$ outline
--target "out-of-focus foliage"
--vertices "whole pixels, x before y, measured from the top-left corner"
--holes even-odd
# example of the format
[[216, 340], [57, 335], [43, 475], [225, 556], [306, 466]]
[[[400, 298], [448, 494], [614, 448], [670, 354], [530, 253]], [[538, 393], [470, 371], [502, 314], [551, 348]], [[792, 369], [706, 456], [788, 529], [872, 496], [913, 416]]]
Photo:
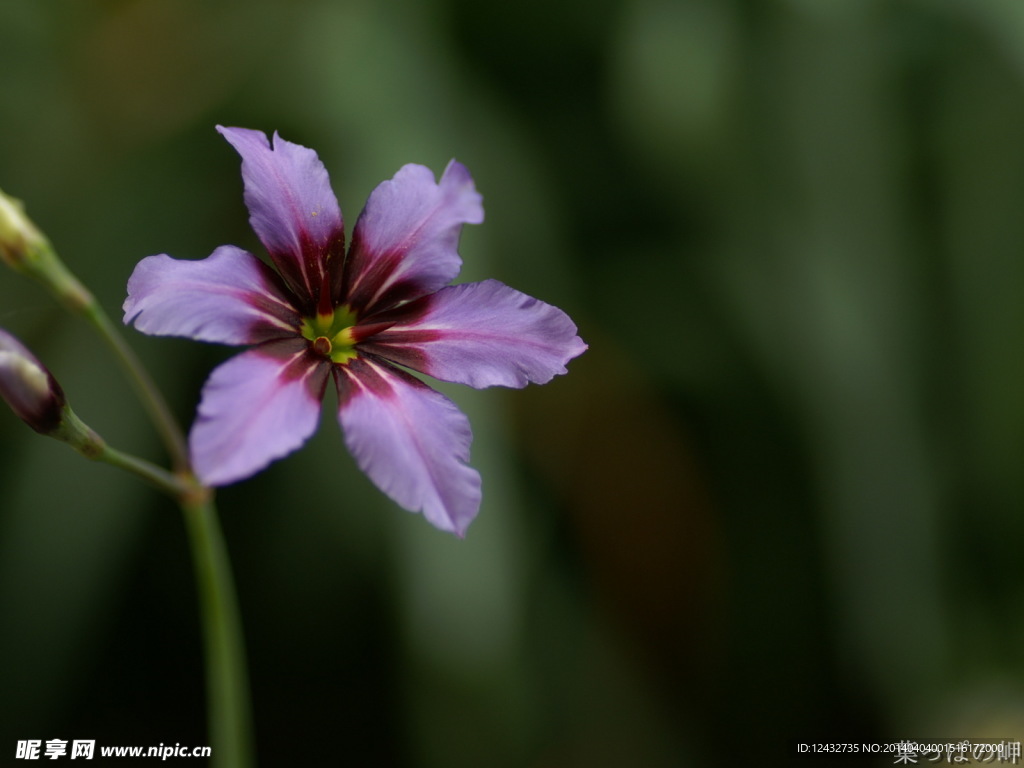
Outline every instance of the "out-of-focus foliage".
[[[393, 507], [352, 465], [327, 407], [322, 430], [305, 450], [218, 496], [247, 628], [259, 751], [262, 765], [487, 766], [651, 766], [787, 764], [795, 741], [1024, 737], [1024, 160], [1024, 5], [1017, 0], [621, 0], [497, 3], [444, 0], [10, 0], [0, 5], [0, 187], [21, 199], [64, 257], [116, 317], [133, 264], [154, 252], [196, 259], [229, 242], [261, 252], [247, 225], [236, 156], [212, 129], [218, 123], [274, 130], [321, 153], [350, 226], [372, 187], [409, 161], [440, 169], [455, 155], [469, 167], [485, 197], [488, 222], [463, 234], [464, 280], [492, 276], [568, 310], [592, 347], [560, 380], [521, 392], [447, 390], [472, 418], [485, 506], [462, 543]], [[3, 412], [0, 438], [0, 755], [21, 739], [88, 738], [103, 744], [205, 744], [200, 646], [187, 543], [174, 507], [137, 482], [41, 439]], [[32, 285], [0, 273], [0, 325], [19, 335], [58, 376], [77, 412], [114, 445], [159, 460], [161, 449], [106, 351]], [[128, 333], [187, 424], [203, 379], [228, 350]]]

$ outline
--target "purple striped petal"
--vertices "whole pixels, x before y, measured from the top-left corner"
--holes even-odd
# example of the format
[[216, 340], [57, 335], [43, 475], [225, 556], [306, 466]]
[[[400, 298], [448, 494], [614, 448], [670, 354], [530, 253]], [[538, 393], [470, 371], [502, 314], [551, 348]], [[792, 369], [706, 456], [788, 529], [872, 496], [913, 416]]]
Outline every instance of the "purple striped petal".
[[413, 512], [422, 511], [427, 520], [439, 529], [462, 536], [479, 509], [481, 494], [479, 473], [467, 465], [472, 437], [468, 419], [450, 400], [413, 377], [388, 365], [364, 358], [355, 358], [346, 365], [334, 367], [339, 396], [339, 418], [348, 447], [360, 467], [380, 489], [405, 509]]
[[344, 229], [341, 211], [331, 188], [327, 172], [315, 151], [283, 139], [275, 133], [272, 147], [263, 131], [217, 126], [218, 130], [242, 156], [242, 172], [245, 190], [244, 198], [250, 213], [250, 223], [287, 283], [305, 305], [301, 309], [307, 314], [312, 314], [329, 270], [328, 260], [342, 260], [344, 253]]
[[330, 364], [309, 352], [303, 339], [270, 342], [235, 356], [215, 369], [204, 385], [197, 418], [189, 437], [191, 455], [196, 474], [204, 484], [212, 486], [226, 485], [251, 476], [271, 463], [301, 447], [316, 429]]
[[520, 388], [531, 382], [541, 384], [548, 382], [556, 375], [566, 373], [566, 363], [588, 348], [577, 334], [577, 328], [568, 315], [559, 309], [513, 289], [496, 280], [487, 281], [450, 286], [390, 312], [371, 318], [371, 322], [397, 320], [396, 324], [362, 344], [359, 348], [440, 379], [480, 388], [497, 385]]
[[222, 246], [206, 259], [195, 261], [177, 260], [165, 255], [150, 256], [139, 262], [128, 281], [128, 296], [123, 305], [125, 324], [133, 323], [138, 330], [151, 335], [186, 337], [202, 341], [239, 345], [252, 344], [299, 333], [301, 321], [276, 273], [252, 255], [234, 246]]
[[439, 183], [435, 183], [433, 173], [426, 167], [412, 164], [404, 166], [391, 180], [381, 183], [372, 193], [356, 224], [345, 270], [345, 300], [362, 315], [388, 308], [400, 302], [431, 293], [452, 281], [462, 267], [457, 248], [462, 224], [483, 222], [482, 196], [475, 190], [472, 178], [464, 166], [454, 160], [449, 163]]

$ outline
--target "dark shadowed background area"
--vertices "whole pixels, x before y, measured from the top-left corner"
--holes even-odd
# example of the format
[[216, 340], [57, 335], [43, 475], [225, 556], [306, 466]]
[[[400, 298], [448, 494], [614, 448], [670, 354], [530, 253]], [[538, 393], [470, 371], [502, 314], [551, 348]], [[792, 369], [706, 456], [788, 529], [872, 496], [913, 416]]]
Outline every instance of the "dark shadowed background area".
[[[396, 507], [369, 484], [343, 447], [330, 394], [318, 434], [304, 450], [217, 496], [243, 606], [260, 764], [459, 768], [788, 765], [799, 742], [1024, 738], [1024, 4], [1017, 0], [519, 0], [336, 0], [6, 0], [0, 4], [0, 188], [17, 198], [116, 319], [134, 263], [155, 252], [200, 259], [225, 242], [263, 253], [247, 222], [237, 155], [213, 129], [217, 123], [270, 130], [320, 152], [350, 228], [371, 189], [409, 161], [440, 171], [453, 156], [467, 165], [485, 199], [486, 223], [463, 232], [464, 281], [494, 277], [570, 312], [591, 349], [550, 385], [519, 391], [443, 388], [472, 418], [475, 463], [485, 479], [482, 513], [461, 542]], [[12, 761], [17, 739], [93, 739], [105, 745], [207, 744], [197, 605], [184, 527], [175, 506], [132, 477], [87, 462], [0, 412], [0, 762]], [[117, 447], [163, 462], [162, 449], [106, 349], [32, 283], [0, 272], [0, 325], [20, 336], [55, 372], [79, 415]], [[230, 349], [126, 333], [188, 425], [204, 378]]]

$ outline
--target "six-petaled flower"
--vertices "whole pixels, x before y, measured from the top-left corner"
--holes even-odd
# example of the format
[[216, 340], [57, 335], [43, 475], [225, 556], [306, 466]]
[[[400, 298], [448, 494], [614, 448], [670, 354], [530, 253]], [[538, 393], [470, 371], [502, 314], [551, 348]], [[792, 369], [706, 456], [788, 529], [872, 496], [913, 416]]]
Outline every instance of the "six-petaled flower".
[[244, 195], [252, 226], [277, 270], [240, 248], [223, 245], [202, 261], [180, 261], [163, 254], [142, 259], [129, 280], [124, 319], [142, 332], [251, 347], [216, 368], [207, 380], [189, 442], [195, 471], [202, 482], [216, 487], [244, 479], [301, 446], [317, 428], [322, 397], [332, 377], [338, 392], [338, 416], [348, 447], [360, 467], [381, 490], [409, 511], [421, 511], [436, 527], [462, 535], [480, 507], [480, 476], [468, 463], [472, 436], [467, 418], [452, 402], [405, 369], [477, 388], [543, 383], [564, 372], [566, 363], [587, 349], [566, 313], [494, 280], [449, 286], [462, 266], [457, 250], [462, 224], [483, 222], [482, 201], [466, 168], [452, 160], [438, 182], [424, 166], [407, 165], [373, 191], [355, 225], [347, 254], [343, 219], [325, 169], [314, 151], [256, 130], [217, 127], [242, 157]]

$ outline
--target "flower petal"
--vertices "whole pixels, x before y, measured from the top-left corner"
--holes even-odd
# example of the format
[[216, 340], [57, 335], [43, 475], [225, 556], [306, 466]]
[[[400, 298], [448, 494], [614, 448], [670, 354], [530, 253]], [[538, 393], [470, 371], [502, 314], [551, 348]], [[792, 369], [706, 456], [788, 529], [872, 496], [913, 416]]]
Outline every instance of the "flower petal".
[[566, 363], [587, 349], [571, 319], [561, 310], [513, 289], [495, 279], [446, 287], [435, 293], [369, 320], [373, 323], [397, 320], [394, 325], [361, 344], [359, 348], [440, 379], [480, 388], [497, 385], [520, 388], [531, 382], [541, 384], [548, 382], [556, 375], [566, 373]]
[[203, 483], [213, 486], [226, 485], [250, 476], [300, 447], [314, 433], [319, 420], [320, 406], [328, 377], [329, 363], [311, 354], [302, 338], [270, 342], [235, 356], [215, 369], [204, 385], [197, 418], [189, 437], [191, 456], [196, 473]]
[[483, 219], [482, 197], [475, 189], [472, 178], [464, 166], [453, 160], [448, 165], [439, 183], [435, 183], [433, 173], [426, 167], [412, 164], [404, 166], [391, 180], [381, 183], [372, 193], [356, 224], [345, 270], [345, 300], [363, 315], [433, 292], [450, 282], [459, 273], [461, 262], [457, 249], [462, 223], [481, 223]]
[[269, 339], [298, 334], [301, 320], [277, 274], [253, 255], [233, 246], [222, 246], [206, 259], [195, 261], [177, 260], [165, 255], [150, 256], [138, 262], [128, 282], [128, 296], [123, 305], [125, 324], [133, 323], [138, 330], [151, 335], [181, 336], [203, 341], [240, 345], [258, 343]]
[[422, 511], [427, 520], [441, 530], [452, 532], [461, 537], [479, 510], [481, 495], [479, 473], [467, 465], [472, 437], [468, 419], [450, 400], [410, 375], [372, 359], [355, 358], [346, 365], [333, 367], [339, 394], [339, 418], [348, 447], [360, 467], [380, 489], [408, 511]]
[[275, 133], [272, 147], [263, 131], [217, 126], [218, 130], [242, 157], [242, 172], [245, 189], [244, 198], [250, 213], [250, 223], [289, 286], [307, 306], [300, 307], [305, 314], [312, 314], [329, 269], [328, 260], [342, 260], [344, 252], [344, 229], [341, 211], [331, 188], [327, 172], [315, 151], [283, 139]]

